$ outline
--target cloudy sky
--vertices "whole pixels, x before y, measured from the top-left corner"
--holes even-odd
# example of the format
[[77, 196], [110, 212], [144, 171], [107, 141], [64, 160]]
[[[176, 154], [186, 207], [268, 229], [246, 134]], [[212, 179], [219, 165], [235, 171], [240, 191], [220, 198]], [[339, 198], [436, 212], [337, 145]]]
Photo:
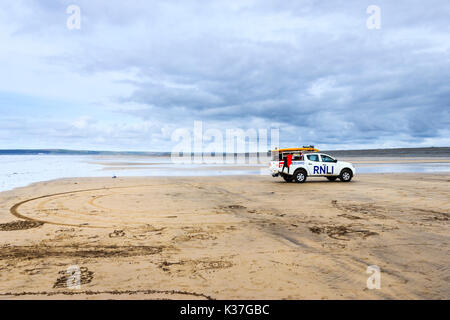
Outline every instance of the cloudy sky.
[[[175, 142], [170, 138], [176, 128], [192, 128], [195, 120], [202, 121], [204, 129], [216, 128], [224, 132], [228, 128], [280, 129], [280, 145], [286, 147], [313, 144], [323, 149], [434, 146], [450, 146], [450, 4], [449, 0], [409, 1], [376, 0], [296, 1], [263, 0], [103, 1], [82, 0], [58, 1], [4, 0], [0, 6], [0, 148], [58, 148], [114, 150], [170, 151]], [[69, 29], [67, 7], [73, 4], [79, 6], [81, 13], [81, 29]], [[367, 7], [376, 4], [381, 10], [381, 29], [369, 29]]]

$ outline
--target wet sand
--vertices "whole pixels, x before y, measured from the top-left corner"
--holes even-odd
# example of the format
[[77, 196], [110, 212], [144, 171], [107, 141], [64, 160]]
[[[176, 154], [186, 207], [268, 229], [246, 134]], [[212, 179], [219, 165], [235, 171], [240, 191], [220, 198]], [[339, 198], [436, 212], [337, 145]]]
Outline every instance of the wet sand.
[[[310, 179], [304, 184], [287, 183], [269, 176], [226, 176], [206, 177], [100, 178], [66, 179], [39, 183], [0, 194], [0, 299], [65, 299], [374, 299], [450, 299], [450, 200], [450, 174], [360, 174], [350, 183], [330, 182], [322, 178]], [[368, 290], [366, 286], [368, 265], [378, 265], [381, 270], [381, 289]], [[77, 264], [81, 271], [81, 289], [68, 289], [66, 269]]]

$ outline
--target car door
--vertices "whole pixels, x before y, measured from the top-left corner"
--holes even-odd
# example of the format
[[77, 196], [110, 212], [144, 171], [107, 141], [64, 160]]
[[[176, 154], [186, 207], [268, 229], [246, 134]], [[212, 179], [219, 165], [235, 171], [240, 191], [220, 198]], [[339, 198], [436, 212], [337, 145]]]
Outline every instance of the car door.
[[321, 161], [321, 166], [320, 171], [322, 176], [323, 175], [330, 176], [337, 175], [336, 160], [331, 157], [327, 155], [322, 154], [320, 155]]
[[307, 154], [306, 156], [306, 160], [305, 162], [308, 169], [308, 175], [314, 176], [315, 175], [319, 175], [320, 161], [319, 155], [317, 154]]

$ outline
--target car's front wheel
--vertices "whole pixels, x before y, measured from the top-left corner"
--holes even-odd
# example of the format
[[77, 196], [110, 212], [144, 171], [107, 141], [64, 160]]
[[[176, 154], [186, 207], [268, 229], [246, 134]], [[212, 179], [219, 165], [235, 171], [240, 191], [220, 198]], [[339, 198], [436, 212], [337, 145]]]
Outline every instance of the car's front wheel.
[[307, 175], [306, 171], [302, 169], [295, 171], [294, 176], [294, 178], [295, 182], [300, 183], [304, 183], [306, 181]]
[[347, 169], [343, 169], [341, 172], [340, 177], [339, 177], [342, 182], [347, 182], [351, 181], [352, 177], [352, 173], [351, 170]]

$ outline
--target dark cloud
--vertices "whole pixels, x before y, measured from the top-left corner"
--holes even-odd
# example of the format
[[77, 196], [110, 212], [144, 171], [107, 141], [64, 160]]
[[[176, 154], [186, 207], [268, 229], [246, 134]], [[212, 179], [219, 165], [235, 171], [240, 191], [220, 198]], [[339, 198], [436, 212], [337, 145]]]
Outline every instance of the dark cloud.
[[[366, 29], [367, 7], [372, 1], [333, 1], [333, 4], [297, 0], [293, 3], [276, 1], [167, 1], [161, 2], [133, 1], [125, 3], [120, 1], [99, 2], [79, 1], [82, 12], [82, 29], [78, 35], [61, 29], [56, 39], [69, 48], [43, 55], [44, 61], [85, 77], [108, 74], [133, 72], [133, 79], [114, 79], [116, 83], [131, 86], [130, 92], [118, 95], [113, 92], [101, 103], [111, 103], [118, 121], [123, 113], [140, 123], [151, 123], [160, 128], [165, 124], [172, 128], [191, 126], [194, 120], [202, 120], [209, 126], [225, 129], [229, 126], [247, 128], [254, 126], [269, 127], [280, 124], [282, 145], [314, 143], [339, 148], [343, 146], [368, 147], [423, 144], [449, 145], [450, 69], [449, 4], [447, 0], [421, 1], [378, 1], [381, 11], [381, 30]], [[34, 3], [37, 9], [35, 18], [17, 24], [20, 31], [42, 37], [43, 42], [49, 41], [48, 30], [55, 30], [65, 16], [61, 9], [72, 3], [65, 1]], [[49, 24], [34, 28], [41, 17], [46, 17]], [[136, 129], [123, 133], [143, 139]], [[167, 132], [157, 139], [169, 139]]]

